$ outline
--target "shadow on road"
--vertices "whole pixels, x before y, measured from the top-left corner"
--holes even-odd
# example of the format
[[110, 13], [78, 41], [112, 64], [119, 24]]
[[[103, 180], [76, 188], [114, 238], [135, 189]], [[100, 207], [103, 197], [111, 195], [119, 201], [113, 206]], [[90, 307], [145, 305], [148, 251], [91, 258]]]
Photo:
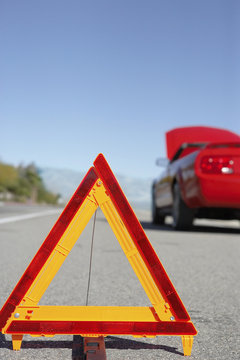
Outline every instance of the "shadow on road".
[[75, 335], [73, 336], [72, 351], [72, 360], [84, 360], [85, 358], [83, 343], [83, 337], [79, 335]]
[[122, 350], [120, 349], [126, 350], [130, 349], [131, 350], [136, 350], [145, 349], [154, 350], [154, 349], [158, 350], [162, 350], [179, 355], [183, 355], [183, 353], [178, 351], [177, 348], [163, 345], [149, 344], [151, 343], [144, 342], [137, 340], [131, 340], [114, 336], [107, 336], [105, 340], [105, 345], [106, 349], [117, 349]]
[[[58, 349], [61, 348], [65, 348], [72, 349], [72, 360], [84, 360], [85, 356], [83, 350], [83, 338], [79, 335], [73, 335], [73, 341], [59, 341], [47, 340], [41, 341], [35, 340], [31, 341], [23, 341], [21, 348], [24, 349], [35, 349], [54, 348]], [[106, 349], [110, 349], [127, 350], [129, 349], [134, 350], [146, 349], [147, 350], [161, 350], [183, 356], [183, 353], [178, 351], [177, 348], [163, 345], [158, 345], [140, 341], [136, 340], [131, 340], [114, 336], [109, 336], [105, 338], [105, 345]], [[6, 340], [5, 335], [0, 333], [0, 348], [12, 349], [12, 343], [10, 340]]]
[[197, 233], [195, 232], [210, 233], [216, 233], [231, 234], [229, 233], [235, 234], [239, 234], [240, 232], [240, 228], [221, 227], [219, 226], [214, 225], [210, 226], [206, 225], [194, 225], [188, 230], [184, 230], [178, 231], [180, 230], [174, 230], [169, 224], [163, 225], [156, 225], [149, 221], [141, 221], [141, 223], [142, 227], [146, 230], [165, 231], [167, 231], [184, 232], [184, 231], [189, 233], [190, 232]]
[[7, 341], [4, 334], [0, 333], [0, 348], [3, 348], [12, 349], [12, 343], [11, 341]]
[[147, 221], [140, 221], [141, 225], [142, 225], [143, 229], [148, 230], [165, 231], [173, 231], [172, 227], [169, 225], [168, 224], [164, 225], [158, 225], [151, 223], [153, 222]]
[[[73, 347], [73, 342], [71, 341], [60, 341], [54, 340], [56, 341], [50, 340], [40, 340], [42, 341], [35, 340], [25, 341], [23, 340], [21, 347], [23, 349], [45, 348], [67, 348], [72, 349]], [[5, 335], [0, 333], [0, 348], [3, 348], [12, 349], [12, 341], [8, 340], [6, 340]]]
[[240, 232], [240, 228], [233, 228], [227, 227], [213, 226], [199, 225], [195, 225], [189, 230], [192, 232], [201, 232], [206, 233], [204, 232], [211, 233], [216, 233], [231, 234], [229, 233], [235, 234], [239, 234]]
[[[41, 341], [37, 340], [23, 341], [22, 344], [21, 349], [48, 349], [52, 348], [57, 349], [72, 349], [72, 360], [84, 360], [85, 356], [83, 350], [83, 339], [82, 337], [78, 335], [74, 335], [73, 337], [73, 341], [68, 341], [48, 340], [44, 341], [46, 340]], [[3, 348], [12, 350], [12, 341], [6, 339], [5, 335], [0, 333], [0, 349]]]
[[[44, 348], [48, 349], [52, 348], [57, 349], [72, 349], [72, 360], [84, 360], [85, 356], [83, 350], [83, 338], [79, 335], [74, 335], [73, 337], [73, 341], [49, 340], [49, 339], [45, 341], [46, 340], [41, 341], [37, 340], [23, 341], [21, 347], [21, 349], [44, 349]], [[5, 335], [0, 333], [0, 348], [4, 348], [12, 350], [12, 341], [6, 339]]]

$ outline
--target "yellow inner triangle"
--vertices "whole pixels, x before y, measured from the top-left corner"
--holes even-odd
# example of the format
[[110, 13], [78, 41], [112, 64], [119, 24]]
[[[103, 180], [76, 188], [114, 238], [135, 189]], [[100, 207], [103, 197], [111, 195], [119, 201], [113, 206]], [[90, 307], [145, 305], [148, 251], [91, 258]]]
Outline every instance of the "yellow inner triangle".
[[[174, 319], [169, 304], [164, 299], [155, 283], [142, 258], [111, 199], [108, 194], [101, 180], [98, 178], [93, 187], [82, 204], [47, 260], [19, 305], [7, 322], [2, 332], [4, 333], [12, 321], [26, 320], [84, 321], [127, 321], [131, 322], [136, 321], [142, 322], [155, 321], [170, 321]], [[100, 207], [120, 244], [123, 250], [145, 291], [153, 307], [99, 306], [39, 306], [38, 303], [71, 250], [98, 207]]]

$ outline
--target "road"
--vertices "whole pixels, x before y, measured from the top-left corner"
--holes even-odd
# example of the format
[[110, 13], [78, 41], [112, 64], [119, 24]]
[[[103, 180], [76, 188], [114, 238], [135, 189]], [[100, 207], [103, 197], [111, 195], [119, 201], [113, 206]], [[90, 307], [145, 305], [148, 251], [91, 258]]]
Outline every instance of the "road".
[[[240, 288], [239, 284], [240, 274], [239, 260], [240, 250], [240, 231], [237, 222], [228, 223], [199, 221], [191, 232], [173, 232], [170, 225], [158, 227], [151, 224], [148, 212], [136, 212], [145, 231], [189, 313], [198, 333], [194, 341], [191, 359], [206, 360], [236, 360], [240, 358], [240, 344], [239, 340], [240, 326], [239, 306], [240, 302]], [[48, 212], [52, 208], [20, 205], [0, 206], [0, 308], [2, 306], [58, 217], [57, 212]], [[89, 305], [121, 305], [140, 306], [151, 305], [131, 268], [104, 217], [98, 209], [94, 240], [93, 262], [89, 298]], [[41, 300], [40, 305], [85, 305], [86, 300], [90, 247], [93, 222], [92, 219]], [[139, 338], [110, 336], [106, 338], [107, 360], [150, 359], [183, 359], [180, 337]], [[65, 359], [81, 359], [79, 348], [79, 337], [65, 336], [56, 336], [52, 338], [33, 338], [25, 335], [20, 352], [11, 351], [11, 337], [0, 334], [0, 360], [17, 359]], [[35, 214], [35, 218], [21, 217], [26, 214]]]

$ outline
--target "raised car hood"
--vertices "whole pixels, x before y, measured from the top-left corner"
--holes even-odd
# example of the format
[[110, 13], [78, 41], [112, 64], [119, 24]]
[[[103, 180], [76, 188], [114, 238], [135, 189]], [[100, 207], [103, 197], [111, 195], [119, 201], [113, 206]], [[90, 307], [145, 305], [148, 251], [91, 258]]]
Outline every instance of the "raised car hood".
[[215, 142], [213, 143], [222, 142], [240, 142], [240, 136], [232, 132], [227, 130], [210, 127], [200, 126], [195, 126], [191, 127], [186, 127], [176, 128], [167, 132], [166, 135], [166, 139], [167, 155], [169, 159], [172, 159], [176, 152], [180, 147], [184, 143], [206, 143]]

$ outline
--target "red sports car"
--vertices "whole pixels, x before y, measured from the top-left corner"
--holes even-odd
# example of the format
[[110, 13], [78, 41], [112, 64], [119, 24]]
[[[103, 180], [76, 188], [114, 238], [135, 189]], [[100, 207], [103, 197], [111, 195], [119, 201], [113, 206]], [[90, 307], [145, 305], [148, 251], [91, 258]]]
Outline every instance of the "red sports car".
[[195, 126], [197, 127], [184, 127], [174, 129], [166, 133], [166, 137], [167, 155], [169, 160], [165, 171], [159, 178], [154, 181], [152, 188], [152, 218], [154, 223], [163, 224], [166, 216], [173, 215], [173, 227], [176, 229], [186, 229], [191, 226], [194, 218], [229, 219], [240, 219], [240, 136], [230, 131], [211, 127]]

